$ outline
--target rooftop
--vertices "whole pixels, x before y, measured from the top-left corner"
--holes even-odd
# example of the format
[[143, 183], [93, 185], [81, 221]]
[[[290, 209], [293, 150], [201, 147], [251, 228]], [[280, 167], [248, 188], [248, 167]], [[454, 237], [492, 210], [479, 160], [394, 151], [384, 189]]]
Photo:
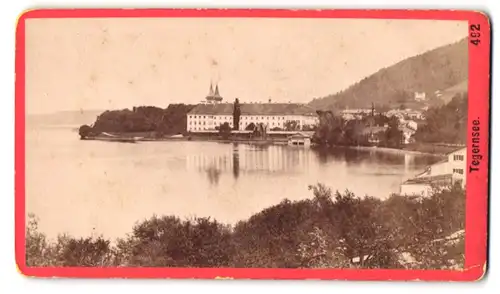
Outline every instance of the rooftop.
[[[296, 115], [315, 116], [317, 115], [314, 109], [304, 104], [288, 103], [240, 103], [241, 115]], [[218, 104], [200, 104], [193, 108], [189, 113], [190, 114], [224, 115], [233, 115], [233, 103], [220, 103]]]
[[424, 177], [419, 177], [410, 179], [404, 182], [403, 184], [430, 184], [442, 181], [451, 181], [452, 179], [452, 174], [443, 174], [445, 175], [440, 175]]
[[288, 138], [292, 139], [297, 138], [297, 139], [302, 138], [311, 138], [314, 133], [315, 132], [300, 132], [293, 134]]
[[466, 152], [466, 147], [460, 147], [456, 149], [455, 150], [448, 153], [446, 154], [449, 155], [455, 153], [460, 152], [465, 150]]

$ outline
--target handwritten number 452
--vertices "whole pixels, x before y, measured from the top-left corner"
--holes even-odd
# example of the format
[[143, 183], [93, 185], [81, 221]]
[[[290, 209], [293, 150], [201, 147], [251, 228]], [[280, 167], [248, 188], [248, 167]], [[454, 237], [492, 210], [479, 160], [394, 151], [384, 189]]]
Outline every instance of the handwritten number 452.
[[478, 46], [480, 43], [480, 35], [481, 37], [480, 29], [480, 25], [478, 24], [474, 24], [470, 25], [470, 31], [469, 38], [470, 36], [470, 41], [473, 45]]

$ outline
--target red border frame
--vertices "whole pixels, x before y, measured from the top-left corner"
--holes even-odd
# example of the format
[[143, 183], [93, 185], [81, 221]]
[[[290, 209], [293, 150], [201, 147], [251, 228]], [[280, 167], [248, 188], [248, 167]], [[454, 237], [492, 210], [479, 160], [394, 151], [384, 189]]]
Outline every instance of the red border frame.
[[[16, 58], [15, 63], [16, 85], [15, 140], [15, 227], [16, 257], [17, 265], [21, 273], [27, 276], [44, 277], [55, 277], [109, 278], [113, 277], [130, 278], [192, 278], [211, 279], [219, 277], [254, 279], [327, 279], [350, 280], [382, 280], [473, 281], [482, 278], [486, 271], [487, 233], [489, 134], [490, 38], [490, 25], [488, 17], [481, 12], [467, 11], [415, 10], [313, 10], [213, 9], [48, 9], [26, 11], [19, 17], [16, 34]], [[483, 157], [479, 172], [467, 175], [466, 222], [466, 251], [465, 269], [460, 271], [444, 270], [362, 270], [336, 269], [273, 269], [189, 268], [89, 268], [27, 267], [25, 263], [25, 36], [25, 24], [27, 19], [40, 18], [95, 18], [97, 17], [117, 18], [130, 17], [220, 17], [333, 18], [409, 19], [463, 20], [481, 26], [481, 42], [479, 46], [469, 44], [469, 129], [472, 129], [472, 120], [478, 118], [481, 122], [481, 139], [480, 147]], [[471, 163], [472, 148], [468, 148], [468, 164]]]

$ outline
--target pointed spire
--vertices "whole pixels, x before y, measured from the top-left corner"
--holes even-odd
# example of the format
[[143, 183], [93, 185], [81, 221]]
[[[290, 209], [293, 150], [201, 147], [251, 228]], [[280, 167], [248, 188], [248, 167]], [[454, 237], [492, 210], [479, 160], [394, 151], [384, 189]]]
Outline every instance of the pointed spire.
[[219, 97], [220, 96], [219, 91], [218, 84], [216, 84], [214, 96]]
[[213, 96], [214, 94], [213, 85], [211, 81], [210, 86], [209, 92], [208, 96]]

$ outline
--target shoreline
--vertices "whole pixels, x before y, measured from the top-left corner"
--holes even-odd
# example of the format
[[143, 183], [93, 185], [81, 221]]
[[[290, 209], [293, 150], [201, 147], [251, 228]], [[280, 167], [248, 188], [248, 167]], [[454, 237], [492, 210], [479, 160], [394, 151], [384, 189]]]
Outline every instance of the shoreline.
[[[275, 140], [272, 139], [268, 140], [244, 139], [221, 139], [197, 137], [183, 137], [173, 138], [169, 137], [157, 138], [138, 138], [123, 136], [122, 137], [110, 138], [101, 138], [97, 137], [82, 139], [85, 140], [89, 140], [109, 142], [126, 143], [153, 142], [189, 141], [196, 142], [201, 142], [199, 141], [207, 142], [230, 143], [236, 143], [260, 145], [288, 145], [288, 141], [283, 139]], [[370, 146], [335, 146], [327, 148], [316, 145], [311, 145], [312, 148], [319, 147], [319, 149], [324, 148], [325, 151], [334, 148], [343, 148], [355, 150], [384, 152], [388, 153], [404, 155], [406, 154], [411, 155], [422, 155], [440, 157], [446, 156], [446, 153], [435, 153], [420, 151], [394, 148]]]
[[434, 153], [419, 151], [392, 148], [384, 147], [379, 147], [359, 146], [346, 146], [347, 148], [359, 150], [367, 150], [367, 151], [371, 150], [384, 152], [391, 153], [399, 154], [420, 155], [427, 155], [439, 157], [447, 156], [444, 154]]

